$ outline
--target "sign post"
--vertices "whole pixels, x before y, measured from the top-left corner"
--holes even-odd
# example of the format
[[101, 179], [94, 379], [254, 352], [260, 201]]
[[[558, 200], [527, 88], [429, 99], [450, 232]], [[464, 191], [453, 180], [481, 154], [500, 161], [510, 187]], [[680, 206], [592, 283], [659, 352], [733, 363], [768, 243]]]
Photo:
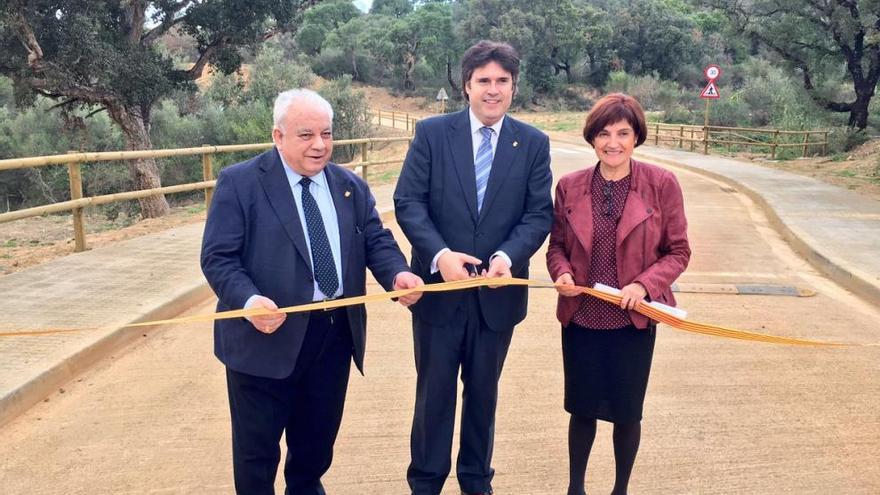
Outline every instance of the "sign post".
[[709, 126], [710, 104], [711, 100], [721, 98], [715, 82], [720, 76], [722, 72], [720, 66], [711, 64], [704, 68], [704, 74], [708, 81], [708, 85], [700, 92], [700, 98], [706, 101], [705, 109], [703, 134], [704, 154], [708, 154], [709, 132]]
[[435, 99], [440, 102], [440, 113], [445, 115], [446, 100], [450, 99], [449, 98], [445, 90], [445, 88], [441, 87]]

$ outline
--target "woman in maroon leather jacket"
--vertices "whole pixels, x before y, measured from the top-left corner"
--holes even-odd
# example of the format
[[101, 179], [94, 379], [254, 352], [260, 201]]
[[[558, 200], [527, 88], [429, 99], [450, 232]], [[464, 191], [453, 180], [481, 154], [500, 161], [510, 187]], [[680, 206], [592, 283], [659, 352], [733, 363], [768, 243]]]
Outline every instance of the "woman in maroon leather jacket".
[[[632, 309], [639, 300], [645, 299], [675, 305], [670, 286], [687, 266], [690, 255], [682, 193], [675, 176], [665, 169], [632, 159], [633, 149], [645, 141], [647, 131], [643, 109], [633, 97], [618, 93], [600, 98], [588, 115], [582, 135], [597, 153], [598, 165], [561, 177], [556, 190], [554, 221], [548, 248], [547, 265], [559, 293], [557, 316], [563, 327], [562, 335], [565, 378], [565, 408], [571, 415], [569, 429], [570, 480], [568, 495], [583, 495], [587, 462], [595, 435], [597, 419], [614, 423], [613, 437], [616, 473], [613, 495], [625, 494], [640, 441], [640, 422], [655, 341], [655, 324]], [[597, 282], [621, 289], [622, 300], [619, 307], [580, 293], [574, 286], [591, 286]]]

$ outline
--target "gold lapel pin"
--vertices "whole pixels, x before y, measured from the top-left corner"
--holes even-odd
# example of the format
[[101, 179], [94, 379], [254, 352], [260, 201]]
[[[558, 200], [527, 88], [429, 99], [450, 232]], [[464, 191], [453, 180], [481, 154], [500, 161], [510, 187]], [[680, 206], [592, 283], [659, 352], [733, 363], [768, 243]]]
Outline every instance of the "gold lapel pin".
[[346, 198], [350, 197], [351, 196], [351, 192], [349, 191], [345, 191], [344, 196]]
[[513, 141], [512, 145], [514, 148], [518, 147], [518, 141]]

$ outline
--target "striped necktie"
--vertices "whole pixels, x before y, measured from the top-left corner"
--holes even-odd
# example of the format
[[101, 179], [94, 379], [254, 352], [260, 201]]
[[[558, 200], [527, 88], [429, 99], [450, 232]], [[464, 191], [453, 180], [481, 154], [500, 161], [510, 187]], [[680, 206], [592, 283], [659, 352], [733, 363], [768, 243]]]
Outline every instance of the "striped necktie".
[[478, 212], [481, 210], [492, 165], [493, 157], [491, 138], [494, 131], [491, 127], [484, 126], [480, 130], [483, 138], [476, 155], [475, 162], [476, 189], [477, 193], [477, 206]]

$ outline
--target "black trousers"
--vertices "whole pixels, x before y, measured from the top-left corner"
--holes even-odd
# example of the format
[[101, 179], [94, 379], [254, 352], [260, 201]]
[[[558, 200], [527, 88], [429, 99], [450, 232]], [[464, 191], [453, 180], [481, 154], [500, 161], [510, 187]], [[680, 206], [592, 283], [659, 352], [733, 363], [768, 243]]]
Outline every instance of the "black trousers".
[[274, 495], [274, 483], [280, 459], [280, 439], [285, 432], [288, 451], [284, 468], [287, 495], [325, 495], [320, 479], [331, 465], [334, 444], [341, 422], [350, 369], [352, 346], [350, 329], [344, 309], [331, 311], [313, 311], [294, 371], [285, 379], [276, 379], [247, 375], [227, 368], [227, 384], [232, 423], [233, 464], [236, 493], [240, 495]]
[[490, 492], [494, 471], [491, 467], [498, 383], [513, 332], [513, 328], [500, 332], [490, 329], [480, 315], [478, 299], [475, 292], [466, 298], [455, 319], [447, 325], [436, 325], [413, 317], [415, 359], [417, 372], [416, 402], [411, 438], [411, 463], [406, 474], [413, 495], [439, 495], [451, 468], [451, 450], [453, 438], [459, 370], [463, 384], [460, 447], [456, 468], [458, 481], [462, 490], [467, 493]]

